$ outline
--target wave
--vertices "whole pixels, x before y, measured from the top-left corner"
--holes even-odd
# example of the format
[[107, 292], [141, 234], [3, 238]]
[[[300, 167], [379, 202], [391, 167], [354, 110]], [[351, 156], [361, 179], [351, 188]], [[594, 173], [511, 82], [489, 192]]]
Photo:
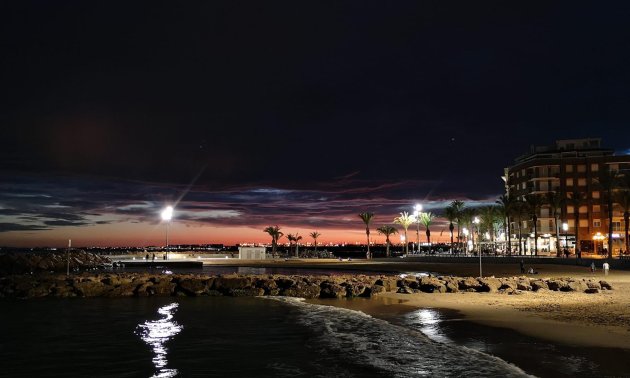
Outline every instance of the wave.
[[320, 348], [319, 352], [330, 354], [337, 354], [339, 358], [356, 365], [366, 365], [380, 372], [385, 376], [400, 377], [420, 377], [429, 376], [452, 377], [468, 376], [481, 377], [530, 377], [523, 370], [495, 356], [452, 343], [433, 340], [421, 332], [372, 317], [362, 312], [343, 308], [307, 303], [302, 298], [270, 297], [270, 299], [283, 302], [296, 308], [299, 314], [296, 321], [314, 331], [315, 347]]

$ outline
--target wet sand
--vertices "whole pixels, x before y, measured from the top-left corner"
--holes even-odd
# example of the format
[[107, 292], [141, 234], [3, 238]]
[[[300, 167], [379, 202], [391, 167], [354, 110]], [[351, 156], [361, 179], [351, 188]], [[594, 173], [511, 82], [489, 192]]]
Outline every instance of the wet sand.
[[[533, 267], [540, 273], [529, 277], [569, 277], [605, 280], [612, 284], [614, 289], [595, 294], [555, 292], [551, 291], [537, 292], [523, 292], [519, 295], [510, 295], [490, 293], [426, 293], [408, 294], [382, 293], [379, 300], [362, 301], [360, 310], [372, 315], [376, 311], [404, 311], [397, 307], [447, 309], [459, 311], [466, 320], [493, 327], [507, 328], [526, 335], [568, 345], [630, 349], [630, 271], [613, 271], [606, 277], [600, 270], [592, 274], [586, 267], [545, 264], [537, 264]], [[297, 268], [321, 268], [383, 272], [407, 272], [420, 271], [438, 272], [445, 275], [478, 276], [478, 264], [377, 261], [295, 260], [271, 262], [253, 262], [254, 266], [289, 266]], [[519, 264], [483, 264], [484, 277], [492, 275], [498, 277], [520, 275]]]

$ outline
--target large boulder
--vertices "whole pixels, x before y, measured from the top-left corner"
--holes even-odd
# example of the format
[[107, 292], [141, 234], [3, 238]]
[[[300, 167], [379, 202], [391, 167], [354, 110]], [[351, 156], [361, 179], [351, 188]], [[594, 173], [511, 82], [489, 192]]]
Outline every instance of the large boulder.
[[347, 291], [345, 287], [333, 282], [328, 282], [326, 281], [319, 285], [321, 289], [320, 294], [320, 298], [342, 298], [347, 295]]
[[319, 297], [321, 289], [319, 285], [308, 285], [304, 283], [300, 283], [292, 287], [281, 290], [280, 295], [285, 296], [291, 297], [310, 298], [315, 298]]
[[207, 281], [203, 280], [199, 278], [188, 278], [182, 280], [178, 282], [175, 290], [179, 292], [180, 291], [184, 293], [188, 296], [196, 296], [201, 295], [209, 289], [207, 285]]
[[568, 282], [564, 280], [560, 279], [551, 279], [547, 281], [547, 286], [549, 290], [556, 291], [569, 291]]
[[419, 290], [423, 292], [430, 293], [436, 292], [443, 293], [447, 291], [446, 287], [442, 281], [435, 277], [430, 276], [420, 277]]
[[468, 277], [464, 278], [460, 278], [458, 282], [458, 286], [459, 290], [466, 291], [468, 291], [472, 289], [472, 291], [478, 291], [481, 287], [481, 285], [477, 279], [472, 277]]
[[601, 288], [605, 290], [611, 290], [614, 288], [606, 281], [600, 280], [602, 281], [599, 281]]
[[214, 279], [212, 288], [221, 291], [232, 289], [243, 289], [252, 287], [252, 278], [244, 276], [220, 276]]
[[497, 292], [502, 285], [501, 281], [499, 279], [492, 277], [487, 277], [485, 278], [479, 278], [478, 281], [480, 285], [478, 291], [483, 292], [493, 292], [491, 293]]
[[261, 296], [265, 294], [265, 290], [261, 288], [251, 287], [253, 288], [249, 288], [229, 289], [227, 290], [226, 295], [234, 297], [248, 297]]
[[83, 280], [73, 283], [74, 290], [78, 296], [87, 297], [97, 297], [102, 296], [105, 291], [107, 290], [105, 286], [102, 282], [95, 280], [91, 280]]
[[601, 286], [600, 282], [595, 282], [590, 280], [586, 282], [587, 287], [590, 289], [596, 289], [601, 290], [602, 287]]
[[546, 282], [542, 280], [534, 280], [530, 282], [533, 291], [546, 290], [550, 289], [549, 288]]
[[586, 281], [580, 280], [572, 280], [567, 283], [566, 289], [562, 291], [584, 292], [588, 287], [585, 282]]

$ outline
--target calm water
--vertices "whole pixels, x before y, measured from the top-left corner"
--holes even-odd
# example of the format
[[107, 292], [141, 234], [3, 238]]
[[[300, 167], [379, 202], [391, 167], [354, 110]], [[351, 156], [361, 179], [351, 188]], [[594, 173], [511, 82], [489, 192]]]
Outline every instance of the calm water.
[[[7, 377], [328, 377], [370, 377], [457, 376], [516, 377], [528, 376], [522, 369], [494, 355], [496, 351], [465, 342], [455, 342], [440, 326], [440, 313], [418, 311], [397, 315], [390, 321], [375, 318], [358, 311], [306, 302], [291, 298], [137, 298], [4, 301], [0, 313], [0, 376]], [[536, 361], [544, 351], [533, 345], [523, 345], [524, 351], [534, 352], [530, 361]]]

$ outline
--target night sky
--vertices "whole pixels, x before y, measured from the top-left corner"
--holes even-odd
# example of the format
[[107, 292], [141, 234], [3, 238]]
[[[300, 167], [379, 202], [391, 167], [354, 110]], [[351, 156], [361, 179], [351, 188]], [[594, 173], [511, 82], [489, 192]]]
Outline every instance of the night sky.
[[[62, 246], [71, 237], [76, 245], [162, 245], [165, 231], [158, 214], [165, 204], [177, 204], [171, 233], [173, 243], [269, 242], [261, 228], [278, 224], [285, 233], [299, 231], [308, 242], [307, 232], [320, 230], [322, 242], [363, 242], [365, 228], [356, 214], [368, 210], [377, 214], [373, 227], [392, 222], [393, 217], [417, 203], [438, 214], [451, 199], [461, 199], [472, 205], [492, 203], [502, 191], [501, 170], [533, 145], [550, 144], [561, 138], [602, 137], [606, 145], [622, 153], [630, 150], [630, 4], [624, 2], [560, 3], [533, 2], [355, 1], [320, 2], [284, 1], [144, 2], [39, 2], [13, 1], [0, 4], [0, 75], [0, 246]], [[446, 228], [440, 220], [433, 229], [435, 237]]]

